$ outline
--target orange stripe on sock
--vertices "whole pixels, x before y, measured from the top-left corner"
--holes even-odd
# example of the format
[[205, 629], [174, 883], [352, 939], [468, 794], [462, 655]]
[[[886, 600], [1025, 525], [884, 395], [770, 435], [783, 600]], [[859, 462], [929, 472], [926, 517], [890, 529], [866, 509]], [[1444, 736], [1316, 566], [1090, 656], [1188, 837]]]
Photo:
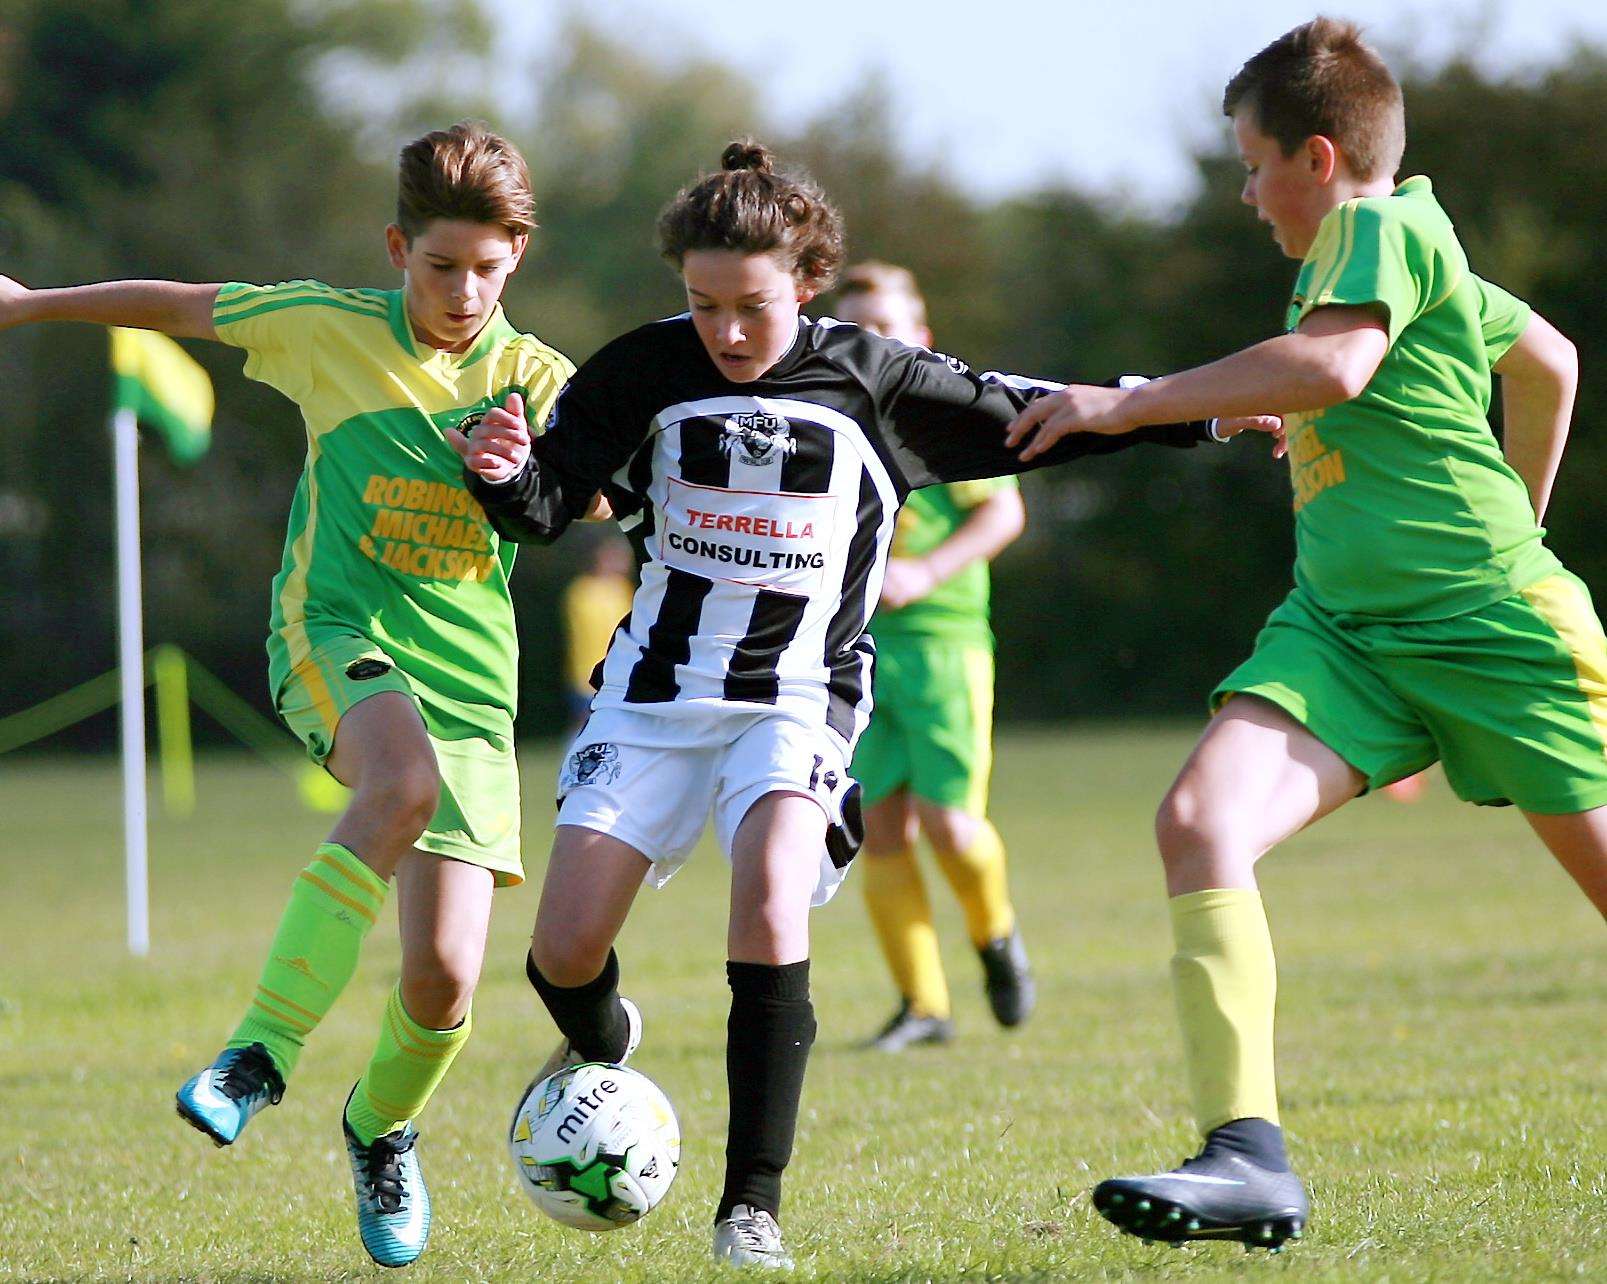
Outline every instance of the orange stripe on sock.
[[314, 864], [323, 866], [338, 875], [373, 902], [376, 910], [384, 898], [386, 887], [375, 888], [374, 883], [380, 877], [364, 865], [363, 870], [368, 876], [367, 880], [360, 874], [352, 872], [345, 864], [325, 851], [321, 850], [316, 854]]
[[259, 986], [257, 993], [270, 999], [293, 1012], [303, 1016], [316, 1025], [321, 1018], [320, 1014], [312, 1011], [265, 987]]
[[333, 899], [356, 911], [371, 925], [377, 921], [377, 914], [375, 910], [344, 894], [313, 874], [308, 870], [303, 870], [298, 877], [309, 882]]
[[305, 1036], [311, 1033], [313, 1026], [304, 1026], [288, 1014], [279, 1011], [264, 1002], [260, 996], [253, 999], [253, 1006], [259, 1009], [280, 1025], [288, 1027], [292, 1032]]
[[370, 1107], [376, 1115], [389, 1118], [394, 1121], [408, 1121], [412, 1117], [408, 1110], [397, 1104], [380, 1099], [375, 1096], [371, 1088], [365, 1085], [363, 1091]]
[[387, 1017], [392, 1036], [401, 1052], [421, 1060], [439, 1060], [451, 1053], [454, 1047], [452, 1043], [437, 1047], [421, 1043], [407, 1031], [396, 1013], [388, 1008]]

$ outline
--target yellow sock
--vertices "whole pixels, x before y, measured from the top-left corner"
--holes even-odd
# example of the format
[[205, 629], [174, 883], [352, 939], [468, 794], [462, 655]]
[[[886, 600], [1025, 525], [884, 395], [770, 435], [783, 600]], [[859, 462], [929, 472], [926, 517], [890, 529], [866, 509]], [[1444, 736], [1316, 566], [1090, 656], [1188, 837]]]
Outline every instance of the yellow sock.
[[935, 855], [963, 910], [972, 943], [978, 947], [1010, 934], [1015, 928], [1015, 915], [1008, 891], [1005, 847], [991, 822], [984, 817], [978, 825], [970, 847], [961, 853], [950, 855], [934, 850]]
[[362, 1143], [370, 1144], [375, 1137], [398, 1130], [420, 1113], [470, 1035], [473, 1019], [468, 1015], [450, 1030], [434, 1030], [420, 1025], [404, 1010], [399, 983], [387, 1003], [376, 1050], [347, 1107], [346, 1118]]
[[1181, 1026], [1194, 1113], [1202, 1135], [1236, 1118], [1258, 1117], [1279, 1123], [1275, 1082], [1273, 1038], [1276, 977], [1272, 944], [1260, 893], [1251, 889], [1212, 889], [1173, 897], [1169, 903], [1176, 949], [1170, 966]]
[[893, 851], [865, 852], [860, 860], [866, 903], [885, 958], [902, 995], [918, 1014], [943, 1018], [950, 1016], [950, 1002], [928, 898], [911, 848], [901, 848]]

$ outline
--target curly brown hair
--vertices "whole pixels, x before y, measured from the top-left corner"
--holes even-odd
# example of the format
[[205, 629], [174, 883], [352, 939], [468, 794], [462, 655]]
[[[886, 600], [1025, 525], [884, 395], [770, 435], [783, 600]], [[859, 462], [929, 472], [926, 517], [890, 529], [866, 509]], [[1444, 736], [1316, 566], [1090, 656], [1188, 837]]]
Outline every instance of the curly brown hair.
[[657, 223], [662, 256], [678, 270], [687, 252], [703, 249], [730, 249], [743, 253], [775, 253], [800, 286], [819, 292], [830, 287], [844, 258], [841, 215], [812, 181], [801, 175], [777, 171], [771, 150], [752, 139], [731, 142], [722, 153], [720, 170], [681, 190], [662, 212]]

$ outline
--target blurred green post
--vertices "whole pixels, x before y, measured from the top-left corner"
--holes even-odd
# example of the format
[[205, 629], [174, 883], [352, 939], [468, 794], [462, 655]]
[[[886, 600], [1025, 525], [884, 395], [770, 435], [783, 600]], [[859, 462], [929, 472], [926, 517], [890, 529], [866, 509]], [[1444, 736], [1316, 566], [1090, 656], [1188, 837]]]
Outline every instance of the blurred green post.
[[187, 656], [178, 646], [163, 643], [151, 652], [151, 670], [157, 709], [160, 765], [165, 812], [172, 817], [185, 818], [194, 814], [196, 797], [189, 705]]

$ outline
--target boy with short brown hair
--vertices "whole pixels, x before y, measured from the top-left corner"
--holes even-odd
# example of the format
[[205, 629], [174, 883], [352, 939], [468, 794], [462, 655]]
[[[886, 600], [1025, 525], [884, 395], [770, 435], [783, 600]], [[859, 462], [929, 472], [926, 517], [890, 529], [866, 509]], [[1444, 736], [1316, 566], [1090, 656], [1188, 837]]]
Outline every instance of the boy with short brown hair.
[[[1126, 391], [1075, 387], [1036, 403], [1009, 430], [1032, 456], [1069, 431], [1119, 432], [1151, 422], [1257, 409], [1284, 413], [1296, 516], [1295, 588], [1258, 637], [1254, 652], [1214, 693], [1215, 717], [1163, 802], [1156, 822], [1176, 944], [1172, 970], [1197, 1121], [1206, 1140], [1202, 1153], [1173, 1172], [1105, 1181], [1094, 1190], [1095, 1207], [1124, 1230], [1153, 1240], [1228, 1238], [1274, 1249], [1303, 1230], [1308, 1201], [1286, 1160], [1273, 1075], [1274, 958], [1253, 867], [1265, 851], [1361, 793], [1413, 774], [1439, 758], [1454, 791], [1471, 803], [1515, 806], [1593, 903], [1607, 915], [1607, 643], [1585, 587], [1544, 547], [1540, 524], [1566, 439], [1578, 373], [1574, 346], [1520, 300], [1475, 275], [1426, 177], [1393, 181], [1405, 138], [1398, 86], [1352, 25], [1320, 18], [1288, 33], [1250, 61], [1228, 87], [1225, 104], [1248, 175], [1243, 194], [1288, 256], [1302, 261], [1284, 334], [1216, 362]], [[1493, 373], [1502, 375], [1505, 439], [1498, 444], [1487, 423]]]
[[231, 1144], [258, 1110], [279, 1101], [306, 1039], [349, 980], [394, 876], [398, 887], [403, 972], [381, 1019], [377, 1046], [342, 1115], [364, 1247], [380, 1265], [403, 1266], [424, 1250], [432, 1217], [412, 1125], [470, 1034], [470, 1003], [481, 969], [493, 888], [521, 882], [517, 772], [513, 750], [517, 647], [508, 583], [513, 556], [465, 489], [453, 441], [494, 406], [540, 424], [573, 368], [561, 354], [507, 324], [498, 301], [534, 226], [528, 171], [516, 148], [479, 124], [466, 123], [416, 139], [401, 152], [397, 221], [385, 233], [391, 263], [405, 274], [401, 290], [342, 289], [307, 280], [266, 287], [134, 280], [32, 292], [0, 276], [0, 325], [60, 319], [155, 329], [183, 337], [217, 339], [246, 349], [246, 375], [279, 389], [304, 411], [309, 449], [273, 594], [268, 676], [278, 712], [316, 760], [354, 791], [351, 804], [295, 883], [249, 1009], [220, 1055], [178, 1091], [178, 1114], [221, 1146]]

